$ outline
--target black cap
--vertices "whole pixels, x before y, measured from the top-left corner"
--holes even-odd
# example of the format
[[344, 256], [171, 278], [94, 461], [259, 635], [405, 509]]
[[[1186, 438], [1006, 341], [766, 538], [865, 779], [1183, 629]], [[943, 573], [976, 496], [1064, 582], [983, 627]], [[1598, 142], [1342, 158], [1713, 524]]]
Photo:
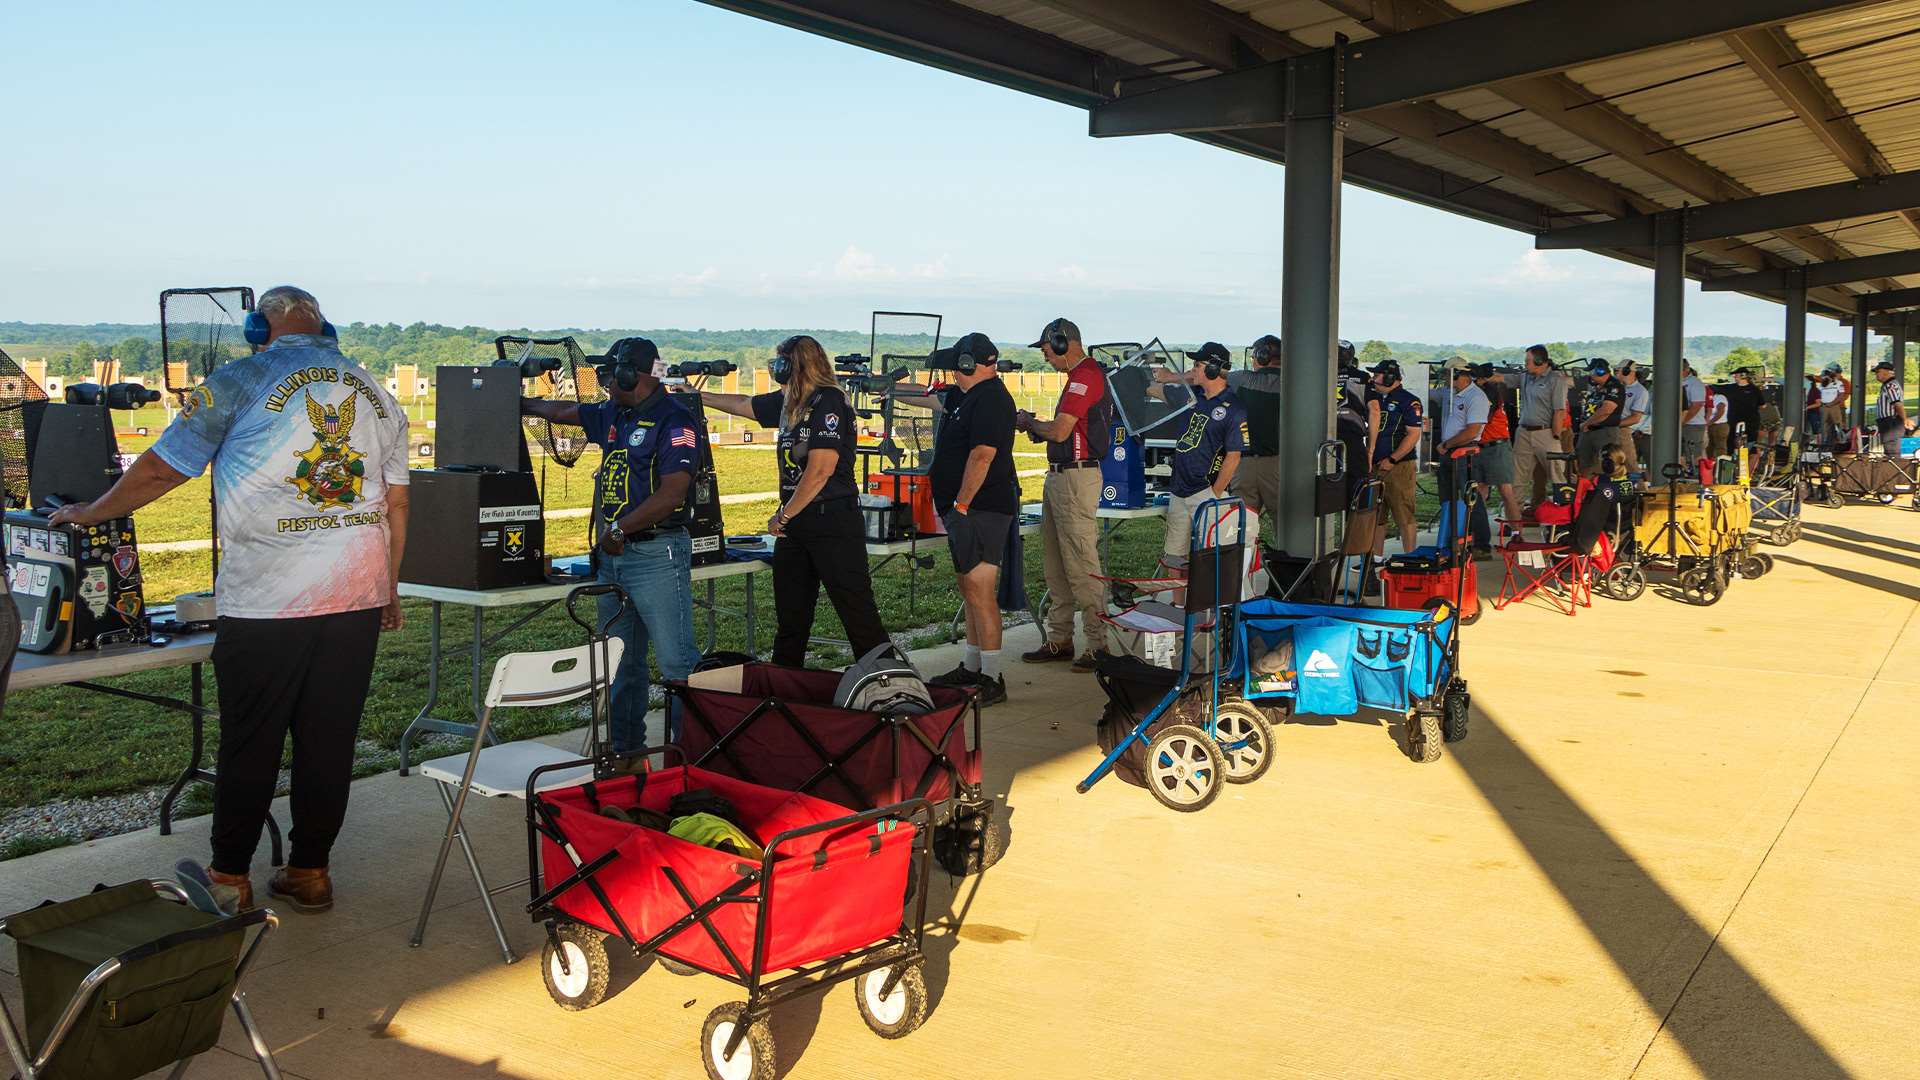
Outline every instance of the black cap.
[[631, 337], [618, 340], [609, 349], [603, 361], [607, 363], [626, 363], [641, 367], [650, 373], [652, 364], [660, 358], [659, 351], [652, 341], [643, 337]]
[[1056, 331], [1064, 335], [1069, 342], [1079, 342], [1083, 340], [1079, 326], [1064, 317], [1059, 317], [1049, 322], [1038, 339], [1028, 347], [1033, 348], [1039, 348], [1048, 343], [1048, 340]]
[[1751, 369], [1744, 366], [1736, 369], [1732, 372], [1733, 375], [1740, 376], [1746, 376], [1751, 377]]
[[1352, 341], [1341, 339], [1337, 342], [1336, 351], [1337, 359], [1342, 364], [1353, 366], [1357, 365], [1357, 353]]
[[1490, 362], [1481, 362], [1470, 365], [1468, 370], [1475, 379], [1492, 377], [1496, 366]]
[[1882, 370], [1891, 371], [1896, 370], [1894, 364], [1889, 360], [1883, 359], [1876, 364], [1873, 370], [1878, 371]]
[[1612, 370], [1611, 366], [1605, 358], [1592, 358], [1587, 362], [1589, 376], [1605, 376], [1611, 374]]
[[1232, 357], [1230, 352], [1222, 343], [1210, 341], [1205, 343], [1196, 351], [1189, 351], [1184, 354], [1188, 359], [1197, 363], [1210, 360], [1224, 367], [1231, 364]]
[[1386, 377], [1392, 381], [1398, 382], [1403, 381], [1403, 374], [1400, 365], [1397, 360], [1389, 358], [1381, 361], [1369, 369], [1372, 374]]
[[970, 355], [975, 365], [991, 365], [998, 362], [998, 347], [982, 332], [973, 332], [962, 336], [951, 346], [936, 350], [931, 358], [935, 366], [951, 369], [961, 354]]

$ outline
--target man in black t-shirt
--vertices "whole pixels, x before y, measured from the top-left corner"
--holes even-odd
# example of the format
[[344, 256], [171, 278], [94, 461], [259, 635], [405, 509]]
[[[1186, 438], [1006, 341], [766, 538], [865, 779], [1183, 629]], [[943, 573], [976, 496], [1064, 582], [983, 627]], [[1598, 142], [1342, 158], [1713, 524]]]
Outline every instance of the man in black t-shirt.
[[1617, 449], [1617, 432], [1625, 403], [1625, 387], [1612, 373], [1611, 365], [1604, 359], [1595, 358], [1589, 362], [1589, 381], [1586, 394], [1587, 408], [1576, 446], [1576, 460], [1581, 476], [1608, 475], [1611, 470], [1602, 468], [1603, 460], [1611, 460], [1614, 469], [1621, 464]]
[[930, 472], [932, 498], [948, 532], [949, 546], [966, 612], [966, 653], [963, 662], [952, 671], [928, 681], [936, 685], [979, 688], [983, 706], [1007, 700], [1001, 665], [1001, 615], [997, 598], [998, 578], [1018, 517], [1020, 491], [1012, 457], [1016, 404], [997, 372], [998, 350], [983, 333], [966, 334], [951, 347], [936, 351], [930, 366], [953, 372], [957, 391], [948, 392], [945, 416], [938, 432]]

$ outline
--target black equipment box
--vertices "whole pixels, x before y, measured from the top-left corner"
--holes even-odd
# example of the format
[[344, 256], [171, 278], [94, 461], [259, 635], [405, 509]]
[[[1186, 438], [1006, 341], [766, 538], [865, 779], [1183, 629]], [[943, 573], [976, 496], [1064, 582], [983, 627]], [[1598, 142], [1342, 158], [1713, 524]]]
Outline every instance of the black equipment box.
[[691, 565], [698, 566], [726, 562], [725, 542], [716, 471], [704, 406], [697, 391], [683, 393], [698, 422], [697, 431], [696, 467], [688, 495], [687, 527], [691, 543]]
[[437, 413], [433, 460], [436, 468], [463, 467], [509, 472], [531, 473], [532, 465], [519, 412], [523, 384], [518, 367], [449, 365], [436, 368]]
[[401, 568], [401, 581], [414, 584], [480, 590], [539, 584], [545, 581], [544, 523], [539, 492], [531, 472], [500, 472], [440, 468], [411, 471], [409, 533]]
[[32, 653], [62, 653], [95, 649], [104, 642], [144, 641], [147, 637], [147, 623], [133, 521], [129, 517], [91, 526], [51, 525], [46, 515], [24, 511], [6, 511], [4, 518], [8, 586], [23, 623], [20, 648]]
[[67, 502], [90, 502], [104, 495], [122, 473], [110, 412], [106, 407], [30, 401], [21, 409], [28, 462], [29, 506], [38, 507]]

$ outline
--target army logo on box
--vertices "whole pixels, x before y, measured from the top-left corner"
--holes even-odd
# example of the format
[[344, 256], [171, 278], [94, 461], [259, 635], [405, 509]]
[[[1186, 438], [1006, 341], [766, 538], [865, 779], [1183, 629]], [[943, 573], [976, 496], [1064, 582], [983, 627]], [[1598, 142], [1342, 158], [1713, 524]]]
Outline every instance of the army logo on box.
[[298, 463], [294, 476], [286, 478], [304, 498], [320, 509], [349, 507], [360, 498], [365, 471], [364, 454], [353, 451], [348, 440], [355, 421], [356, 398], [351, 395], [337, 407], [319, 405], [308, 391], [306, 409], [316, 440], [313, 446], [296, 456]]

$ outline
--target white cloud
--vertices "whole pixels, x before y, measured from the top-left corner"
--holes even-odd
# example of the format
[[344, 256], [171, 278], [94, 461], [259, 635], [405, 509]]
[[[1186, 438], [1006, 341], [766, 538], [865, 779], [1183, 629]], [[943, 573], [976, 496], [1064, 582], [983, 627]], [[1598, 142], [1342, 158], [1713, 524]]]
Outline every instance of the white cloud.
[[912, 268], [909, 275], [915, 278], [931, 280], [948, 278], [950, 272], [948, 255], [944, 253], [930, 262], [918, 264]]
[[1571, 281], [1576, 275], [1575, 269], [1554, 263], [1548, 252], [1540, 250], [1527, 250], [1505, 271], [1495, 277], [1494, 283], [1503, 288], [1554, 285]]
[[849, 244], [834, 265], [833, 276], [839, 280], [852, 281], [866, 281], [887, 280], [898, 276], [895, 267], [882, 265], [874, 254]]

